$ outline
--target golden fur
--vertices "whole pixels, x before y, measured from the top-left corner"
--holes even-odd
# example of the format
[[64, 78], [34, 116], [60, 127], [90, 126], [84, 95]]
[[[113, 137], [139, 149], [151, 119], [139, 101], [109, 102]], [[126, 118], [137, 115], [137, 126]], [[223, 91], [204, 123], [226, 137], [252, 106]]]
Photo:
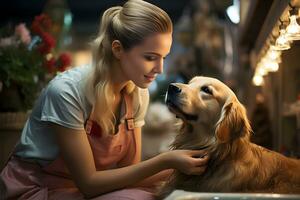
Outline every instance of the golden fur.
[[206, 149], [210, 157], [206, 171], [200, 176], [188, 175], [175, 171], [172, 175], [170, 179], [162, 189], [160, 195], [165, 196], [175, 189], [180, 189], [188, 191], [207, 192], [248, 192], [271, 193], [296, 193], [300, 194], [300, 160], [289, 158], [278, 153], [267, 149], [250, 142], [249, 138], [252, 131], [244, 108], [235, 95], [226, 85], [219, 80], [207, 77], [195, 77], [187, 84], [182, 84], [178, 83], [172, 84], [178, 90], [176, 94], [170, 92], [170, 86], [166, 98], [166, 102], [171, 111], [181, 118], [183, 122], [181, 133], [176, 138], [172, 145], [173, 149]]

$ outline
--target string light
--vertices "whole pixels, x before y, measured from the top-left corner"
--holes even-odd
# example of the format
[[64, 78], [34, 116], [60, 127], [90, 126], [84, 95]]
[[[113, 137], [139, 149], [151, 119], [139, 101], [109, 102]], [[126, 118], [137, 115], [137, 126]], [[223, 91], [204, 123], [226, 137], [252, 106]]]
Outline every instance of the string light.
[[279, 32], [280, 34], [278, 38], [276, 39], [275, 46], [273, 46], [273, 49], [276, 50], [286, 50], [291, 48], [289, 47], [291, 47], [288, 39], [287, 38], [286, 33], [286, 29], [285, 29], [286, 27], [282, 22], [279, 27]]
[[270, 59], [274, 60], [278, 59], [281, 55], [281, 51], [277, 50], [272, 49], [274, 48], [269, 48], [268, 52], [267, 50], [267, 55]]
[[298, 23], [297, 22], [298, 13], [298, 9], [294, 7], [289, 11], [290, 17], [289, 16], [290, 22], [286, 29], [286, 35], [288, 40], [300, 40], [300, 27]]
[[264, 76], [268, 74], [268, 72], [261, 63], [259, 66], [258, 64], [258, 68], [257, 66], [255, 74], [259, 75], [260, 76]]
[[260, 52], [258, 61], [256, 65], [255, 73], [252, 79], [253, 85], [260, 86], [264, 84], [264, 77], [270, 72], [274, 72], [278, 71], [279, 67], [279, 63], [281, 63], [281, 54], [283, 50], [287, 50], [291, 48], [291, 43], [295, 40], [300, 40], [300, 26], [297, 22], [298, 14], [298, 9], [289, 4], [292, 9], [289, 12], [289, 23], [287, 27], [280, 18], [279, 20], [280, 22], [279, 29], [279, 36], [276, 38], [272, 33], [268, 41], [269, 41]]
[[253, 80], [254, 85], [259, 86], [263, 85], [264, 81], [262, 76], [256, 75], [254, 76], [252, 82]]
[[269, 60], [265, 63], [266, 65], [266, 70], [268, 70], [270, 72], [274, 72], [278, 71], [279, 67], [279, 65], [276, 61], [270, 60]]

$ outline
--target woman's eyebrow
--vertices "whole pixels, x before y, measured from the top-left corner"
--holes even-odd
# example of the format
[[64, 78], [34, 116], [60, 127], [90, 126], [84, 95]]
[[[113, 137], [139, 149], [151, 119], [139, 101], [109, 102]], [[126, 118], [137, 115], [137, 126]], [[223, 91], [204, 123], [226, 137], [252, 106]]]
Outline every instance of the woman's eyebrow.
[[145, 54], [153, 54], [159, 56], [163, 56], [159, 54], [160, 53], [152, 52], [145, 52]]
[[154, 52], [150, 52], [152, 51], [148, 52], [145, 52], [145, 54], [153, 54], [160, 57], [166, 57], [170, 54], [169, 53], [164, 56], [158, 53]]

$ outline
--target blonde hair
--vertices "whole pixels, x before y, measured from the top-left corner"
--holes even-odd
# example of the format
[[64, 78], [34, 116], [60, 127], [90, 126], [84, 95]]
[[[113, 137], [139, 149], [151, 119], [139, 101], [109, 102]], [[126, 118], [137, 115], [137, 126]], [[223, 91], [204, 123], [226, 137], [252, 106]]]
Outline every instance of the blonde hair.
[[[111, 102], [115, 101], [115, 96], [113, 93], [111, 78], [113, 69], [113, 64], [114, 57], [111, 49], [111, 45], [114, 40], [119, 40], [126, 52], [136, 45], [141, 44], [146, 37], [156, 33], [165, 33], [172, 32], [173, 29], [171, 20], [166, 12], [154, 5], [141, 0], [129, 0], [122, 6], [117, 6], [107, 9], [103, 14], [101, 21], [99, 33], [92, 45], [93, 49], [93, 62], [94, 72], [92, 75], [92, 86], [95, 97], [94, 118], [101, 127], [104, 134], [111, 134], [115, 132], [114, 125], [117, 122], [113, 112]], [[136, 86], [130, 81], [126, 88], [126, 92], [133, 95], [138, 95]]]

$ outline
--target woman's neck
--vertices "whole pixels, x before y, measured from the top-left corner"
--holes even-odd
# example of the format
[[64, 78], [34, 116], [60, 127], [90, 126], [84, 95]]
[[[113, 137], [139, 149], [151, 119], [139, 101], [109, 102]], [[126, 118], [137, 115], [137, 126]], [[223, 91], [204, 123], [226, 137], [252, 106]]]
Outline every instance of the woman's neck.
[[116, 62], [113, 62], [112, 71], [112, 75], [111, 80], [112, 78], [113, 89], [115, 94], [120, 94], [121, 92], [125, 87], [128, 83], [129, 82], [124, 75], [123, 71], [121, 70], [120, 63], [118, 61], [114, 61]]

